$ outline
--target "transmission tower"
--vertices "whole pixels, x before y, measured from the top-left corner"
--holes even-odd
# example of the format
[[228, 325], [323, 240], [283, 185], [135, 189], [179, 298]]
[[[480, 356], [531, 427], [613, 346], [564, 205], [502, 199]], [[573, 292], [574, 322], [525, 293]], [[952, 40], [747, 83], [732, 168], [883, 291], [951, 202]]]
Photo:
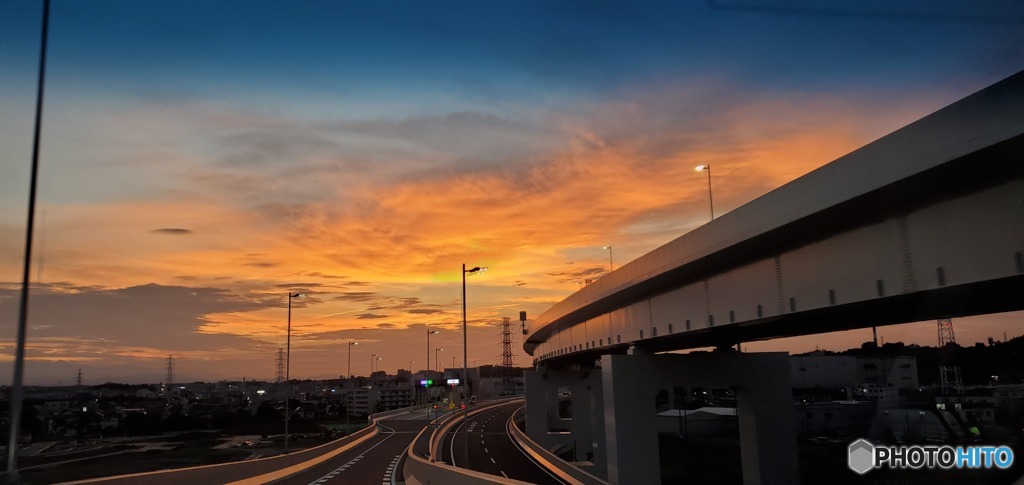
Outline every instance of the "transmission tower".
[[515, 393], [514, 382], [512, 375], [514, 364], [514, 356], [512, 352], [512, 342], [511, 321], [510, 317], [503, 317], [501, 325], [502, 346], [501, 363], [501, 367], [503, 367], [503, 382], [504, 386], [509, 393]]
[[502, 334], [502, 355], [501, 366], [510, 368], [514, 366], [514, 356], [512, 352], [512, 343], [511, 322], [509, 317], [504, 317], [501, 325], [502, 329], [501, 336]]
[[[961, 373], [959, 366], [954, 366], [940, 365], [939, 371], [941, 388], [944, 395], [953, 392], [963, 394], [963, 385]], [[956, 344], [953, 326], [951, 319], [940, 319], [937, 321], [938, 331], [938, 340], [939, 348], [942, 349], [951, 344]]]
[[82, 380], [83, 376], [82, 371], [81, 369], [78, 369], [76, 377], [76, 386], [77, 388], [81, 388], [82, 384]]
[[173, 355], [169, 355], [167, 359], [166, 372], [165, 380], [166, 384], [165, 391], [169, 395], [172, 391], [173, 376], [174, 360]]
[[283, 382], [285, 378], [286, 360], [285, 353], [284, 349], [279, 348], [278, 352], [277, 352], [275, 361], [276, 365], [276, 382], [279, 383]]

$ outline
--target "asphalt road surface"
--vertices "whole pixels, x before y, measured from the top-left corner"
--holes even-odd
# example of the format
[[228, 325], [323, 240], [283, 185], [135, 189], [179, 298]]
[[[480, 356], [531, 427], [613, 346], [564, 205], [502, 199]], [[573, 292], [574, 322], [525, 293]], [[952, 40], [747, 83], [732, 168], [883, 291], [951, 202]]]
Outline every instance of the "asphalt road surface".
[[415, 436], [429, 422], [423, 411], [419, 411], [391, 419], [380, 420], [381, 432], [365, 442], [337, 456], [280, 483], [295, 484], [314, 484], [318, 485], [330, 483], [345, 484], [389, 484], [403, 481], [400, 467], [406, 451]]
[[[449, 432], [445, 437], [440, 452], [442, 459], [447, 463], [485, 473], [543, 485], [564, 483], [537, 464], [523, 452], [508, 434], [506, 430], [506, 424], [516, 409], [522, 406], [521, 401], [491, 409], [470, 417], [469, 422], [458, 425], [453, 432]], [[451, 456], [455, 457], [454, 463]]]

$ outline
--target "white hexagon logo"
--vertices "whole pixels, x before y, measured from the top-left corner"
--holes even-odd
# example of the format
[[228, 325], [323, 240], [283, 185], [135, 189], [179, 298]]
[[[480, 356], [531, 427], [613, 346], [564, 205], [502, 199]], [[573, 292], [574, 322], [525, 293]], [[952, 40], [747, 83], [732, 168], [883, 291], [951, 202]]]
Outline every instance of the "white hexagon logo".
[[865, 474], [874, 467], [874, 445], [863, 438], [858, 440], [850, 444], [848, 450], [848, 467], [853, 471], [861, 475]]

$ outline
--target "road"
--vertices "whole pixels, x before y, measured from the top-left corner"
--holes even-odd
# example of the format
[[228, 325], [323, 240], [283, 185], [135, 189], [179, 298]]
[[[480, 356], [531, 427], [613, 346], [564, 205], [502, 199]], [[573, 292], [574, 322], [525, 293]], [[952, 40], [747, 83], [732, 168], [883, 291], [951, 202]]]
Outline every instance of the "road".
[[379, 421], [381, 432], [365, 442], [327, 461], [300, 473], [280, 483], [320, 485], [328, 483], [353, 484], [379, 483], [384, 484], [402, 482], [401, 464], [408, 447], [418, 432], [429, 423], [423, 410]]
[[[537, 464], [524, 453], [506, 432], [506, 424], [516, 410], [523, 405], [520, 401], [490, 409], [470, 417], [469, 422], [458, 425], [454, 431], [446, 435], [441, 447], [441, 457], [447, 463], [485, 473], [542, 485], [558, 485], [563, 483]], [[452, 455], [456, 458], [453, 464]]]

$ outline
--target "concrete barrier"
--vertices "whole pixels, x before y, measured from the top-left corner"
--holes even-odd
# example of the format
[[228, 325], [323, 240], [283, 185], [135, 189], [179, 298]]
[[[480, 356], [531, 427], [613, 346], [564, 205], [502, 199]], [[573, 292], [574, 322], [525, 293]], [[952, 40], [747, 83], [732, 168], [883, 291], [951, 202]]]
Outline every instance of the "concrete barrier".
[[574, 466], [563, 460], [532, 440], [516, 426], [515, 419], [518, 409], [509, 419], [506, 424], [508, 434], [512, 437], [513, 441], [536, 462], [566, 482], [573, 485], [608, 485], [608, 482]]

